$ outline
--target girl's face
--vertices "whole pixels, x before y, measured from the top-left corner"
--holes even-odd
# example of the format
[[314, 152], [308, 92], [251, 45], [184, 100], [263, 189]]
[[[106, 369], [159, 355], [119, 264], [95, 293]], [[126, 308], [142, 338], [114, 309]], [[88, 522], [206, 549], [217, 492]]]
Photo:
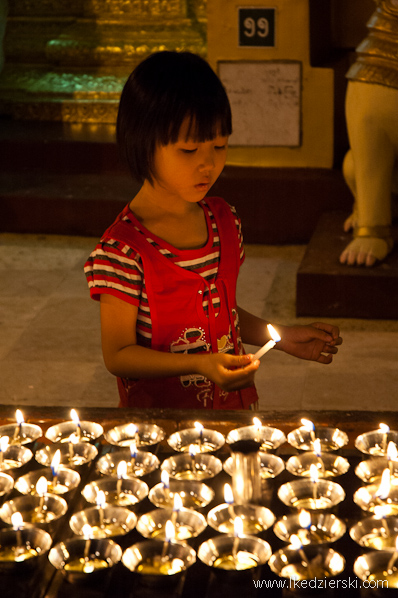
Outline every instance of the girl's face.
[[179, 137], [176, 143], [171, 143], [165, 146], [157, 146], [154, 157], [154, 175], [153, 186], [155, 190], [168, 195], [169, 199], [194, 203], [198, 202], [203, 198], [222, 172], [226, 159], [228, 137], [218, 136], [211, 140], [203, 142], [199, 142], [187, 137], [189, 122], [186, 118], [181, 127]]

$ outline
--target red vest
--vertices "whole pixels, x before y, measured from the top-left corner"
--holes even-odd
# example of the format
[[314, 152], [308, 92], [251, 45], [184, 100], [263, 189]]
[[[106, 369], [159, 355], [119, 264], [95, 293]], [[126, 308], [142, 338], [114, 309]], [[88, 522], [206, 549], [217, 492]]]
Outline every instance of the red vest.
[[[237, 316], [236, 295], [236, 283], [240, 266], [239, 245], [235, 221], [228, 204], [220, 198], [205, 199], [215, 217], [220, 239], [220, 262], [215, 282], [220, 298], [220, 310], [216, 318], [210, 296], [207, 316], [202, 305], [203, 292], [210, 290], [210, 284], [199, 274], [182, 268], [163, 255], [139, 232], [128, 222], [121, 220], [123, 212], [104, 235], [127, 244], [139, 253], [142, 259], [152, 325], [151, 349], [169, 352], [232, 352], [239, 355], [239, 349], [235, 323]], [[118, 379], [121, 407], [157, 408], [169, 408], [246, 409], [259, 398], [254, 386], [240, 391], [226, 392], [205, 378], [193, 374], [185, 376], [151, 379]], [[211, 225], [208, 219], [207, 225], [210, 232]]]

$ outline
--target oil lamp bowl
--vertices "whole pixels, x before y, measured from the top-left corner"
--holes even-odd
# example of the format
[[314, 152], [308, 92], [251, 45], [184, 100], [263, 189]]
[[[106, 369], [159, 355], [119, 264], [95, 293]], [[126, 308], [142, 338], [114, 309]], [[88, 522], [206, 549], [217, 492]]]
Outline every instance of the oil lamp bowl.
[[224, 534], [233, 534], [234, 530], [234, 518], [240, 517], [243, 524], [243, 535], [255, 535], [267, 530], [272, 526], [275, 521], [275, 516], [269, 508], [263, 506], [252, 504], [228, 504], [224, 503], [217, 506], [210, 510], [207, 516], [207, 521], [208, 525], [217, 531]]
[[[260, 462], [260, 475], [263, 480], [274, 478], [281, 474], [285, 468], [285, 464], [283, 460], [279, 457], [271, 453], [259, 452]], [[224, 463], [223, 468], [226, 473], [231, 476], [233, 475], [234, 467], [234, 460], [231, 455]]]
[[194, 445], [198, 452], [203, 453], [207, 453], [216, 451], [223, 447], [225, 443], [225, 439], [224, 435], [217, 431], [205, 428], [204, 427], [201, 434], [197, 428], [188, 428], [174, 433], [169, 437], [167, 441], [170, 447], [175, 451], [187, 453], [191, 445]]
[[15, 489], [22, 494], [37, 494], [36, 485], [40, 477], [44, 477], [47, 481], [47, 491], [53, 494], [66, 496], [78, 486], [81, 480], [80, 474], [74, 470], [60, 465], [57, 471], [56, 481], [54, 484], [54, 477], [50, 467], [41, 468], [30, 472], [18, 478], [15, 482]]
[[[368, 581], [372, 584], [367, 587], [389, 588], [383, 591], [380, 589], [380, 595], [385, 594], [395, 596], [396, 593], [391, 594], [391, 591], [398, 588], [398, 577], [396, 569], [392, 575], [387, 575], [387, 569], [394, 551], [388, 550], [376, 550], [365, 553], [359, 556], [354, 563], [353, 568], [355, 574], [363, 581]], [[397, 567], [396, 562], [394, 567]]]
[[160, 469], [167, 471], [171, 478], [182, 480], [193, 480], [200, 481], [205, 479], [209, 479], [214, 477], [222, 471], [222, 461], [213, 455], [203, 453], [199, 453], [193, 456], [185, 453], [170, 457], [163, 462]]
[[286, 442], [286, 436], [282, 431], [276, 428], [268, 426], [257, 427], [252, 425], [250, 426], [245, 426], [231, 430], [228, 434], [226, 440], [227, 444], [233, 444], [240, 441], [255, 440], [261, 443], [259, 450], [263, 452], [273, 451]]
[[84, 443], [95, 441], [97, 439], [103, 434], [103, 427], [98, 423], [87, 421], [80, 421], [79, 426], [73, 421], [66, 421], [52, 426], [48, 428], [45, 434], [45, 437], [52, 442], [57, 443], [64, 443], [68, 442], [71, 435], [75, 435], [79, 437], [79, 442]]
[[[74, 583], [84, 581], [99, 581], [108, 576], [109, 569], [116, 565], [121, 559], [122, 555], [122, 550], [120, 546], [111, 539], [95, 539], [71, 538], [58, 543], [49, 552], [48, 559], [53, 567], [61, 572], [69, 582]], [[88, 565], [84, 570], [82, 564], [90, 560], [96, 562], [101, 562], [101, 566], [96, 568]]]
[[166, 540], [165, 527], [167, 521], [172, 520], [175, 528], [175, 540], [178, 542], [184, 542], [190, 538], [197, 537], [208, 526], [205, 517], [200, 513], [191, 509], [182, 508], [175, 512], [170, 508], [164, 508], [151, 511], [141, 516], [138, 520], [136, 528], [139, 533], [146, 538], [161, 540]]
[[102, 507], [96, 506], [87, 508], [76, 513], [70, 518], [69, 525], [75, 535], [86, 537], [86, 528], [83, 526], [87, 525], [91, 527], [90, 537], [97, 539], [106, 538], [115, 538], [123, 536], [135, 528], [137, 521], [136, 514], [126, 508], [106, 504]]
[[142, 501], [148, 496], [149, 490], [148, 485], [143, 481], [137, 478], [124, 478], [119, 480], [113, 476], [108, 476], [91, 482], [83, 488], [82, 493], [87, 502], [96, 504], [99, 491], [104, 491], [106, 503], [128, 508]]
[[329, 478], [341, 476], [349, 470], [350, 465], [347, 459], [341, 456], [330, 453], [324, 453], [320, 456], [311, 452], [305, 452], [298, 455], [294, 455], [289, 458], [286, 464], [286, 469], [295, 476], [304, 477], [310, 477], [312, 464], [316, 466], [319, 478]]
[[176, 480], [171, 478], [169, 488], [165, 488], [163, 483], [156, 484], [149, 492], [149, 499], [156, 507], [163, 508], [169, 508], [174, 506], [174, 495], [179, 494], [182, 501], [183, 507], [193, 509], [206, 507], [214, 499], [215, 491], [204, 483], [192, 480]]
[[0, 498], [3, 497], [3, 498], [7, 496], [13, 489], [14, 485], [14, 479], [11, 475], [1, 472], [0, 473]]
[[[154, 424], [144, 423], [139, 423], [135, 424], [129, 423], [119, 425], [105, 432], [104, 437], [106, 441], [113, 445], [121, 447], [128, 447], [135, 441], [138, 449], [143, 450], [153, 448], [165, 438], [165, 431], [160, 427]], [[132, 427], [136, 425], [137, 431], [135, 433], [135, 428]]]
[[170, 542], [167, 549], [166, 556], [168, 564], [175, 563], [175, 567], [166, 566], [163, 570], [153, 566], [154, 563], [158, 563], [161, 559], [164, 548], [164, 542], [156, 540], [148, 540], [136, 543], [125, 550], [122, 556], [122, 564], [130, 571], [139, 575], [142, 584], [158, 587], [173, 585], [179, 581], [186, 570], [196, 562], [196, 554], [193, 548], [183, 543]]
[[384, 469], [390, 469], [391, 477], [391, 483], [394, 485], [398, 484], [398, 461], [390, 461], [384, 456], [374, 457], [360, 462], [355, 469], [355, 474], [366, 484], [371, 484], [376, 483], [380, 484], [382, 475]]
[[38, 463], [46, 467], [51, 465], [53, 459], [56, 452], [60, 450], [61, 455], [60, 464], [70, 468], [77, 468], [82, 467], [93, 461], [98, 454], [98, 449], [91, 443], [73, 443], [73, 455], [71, 456], [69, 443], [67, 444], [64, 443], [60, 444], [47, 445], [35, 452], [35, 458]]
[[290, 445], [297, 449], [307, 451], [314, 451], [314, 440], [318, 440], [320, 443], [321, 452], [330, 452], [343, 448], [348, 442], [348, 437], [346, 433], [338, 428], [321, 426], [316, 426], [313, 432], [308, 430], [305, 426], [301, 426], [287, 434], [287, 440]]
[[111, 452], [104, 455], [98, 460], [96, 467], [97, 472], [107, 476], [117, 476], [117, 472], [118, 466], [121, 461], [126, 461], [127, 469], [126, 475], [133, 477], [141, 477], [149, 474], [159, 468], [160, 462], [157, 456], [147, 451], [137, 451], [134, 459], [132, 461], [130, 450], [123, 450]]
[[52, 533], [54, 524], [67, 512], [68, 507], [67, 503], [63, 498], [56, 495], [47, 493], [43, 498], [37, 495], [27, 495], [19, 496], [11, 500], [5, 502], [0, 509], [0, 517], [6, 524], [12, 524], [11, 518], [13, 513], [17, 512], [21, 513], [24, 523], [29, 523]]
[[374, 456], [386, 456], [388, 443], [391, 441], [398, 445], [398, 431], [392, 430], [386, 433], [380, 430], [375, 430], [361, 434], [355, 439], [355, 446], [360, 452]]
[[332, 543], [340, 539], [346, 533], [346, 526], [344, 522], [333, 514], [315, 511], [310, 514], [311, 522], [308, 527], [303, 527], [300, 523], [300, 517], [298, 513], [294, 513], [284, 516], [275, 523], [273, 530], [276, 536], [284, 542], [290, 542], [291, 535], [298, 535], [302, 545], [309, 545]]
[[[6, 435], [9, 439], [9, 445], [33, 445], [34, 442], [43, 435], [41, 427], [35, 424], [34, 424], [24, 422], [20, 425], [16, 423], [8, 424], [0, 426], [0, 438]], [[19, 429], [22, 432], [19, 435]]]
[[[278, 490], [278, 497], [285, 505], [295, 508], [313, 510], [323, 510], [332, 508], [344, 500], [345, 496], [345, 492], [340, 484], [326, 479], [321, 479], [315, 483], [312, 480], [306, 479], [295, 480], [283, 484]], [[316, 498], [314, 498], [314, 483], [317, 489], [316, 494]]]
[[398, 486], [391, 486], [387, 497], [383, 498], [377, 497], [376, 494], [379, 488], [379, 484], [371, 484], [361, 487], [354, 493], [353, 498], [354, 501], [363, 511], [374, 512], [375, 507], [379, 506], [383, 506], [388, 510], [387, 515], [390, 516], [398, 516]]
[[[202, 543], [199, 547], [197, 554], [200, 561], [222, 576], [227, 576], [230, 581], [235, 577], [239, 578], [247, 575], [247, 572], [267, 563], [272, 553], [272, 550], [268, 542], [254, 536], [246, 535], [241, 535], [238, 539], [232, 534], [224, 534], [210, 539]], [[233, 558], [233, 553], [235, 540], [237, 540], [235, 545], [237, 556], [235, 561]]]
[[359, 520], [356, 524], [351, 527], [349, 531], [350, 536], [356, 543], [365, 548], [376, 550], [395, 550], [396, 545], [396, 541], [398, 537], [398, 518], [391, 516], [384, 518], [377, 518], [373, 515], [364, 519]]
[[[345, 568], [345, 559], [341, 554], [326, 546], [319, 545], [313, 546], [308, 545], [299, 550], [288, 547], [279, 550], [272, 555], [269, 561], [270, 569], [278, 576], [284, 578], [293, 578], [299, 580], [309, 580], [315, 578], [319, 580], [336, 576], [340, 574]], [[307, 567], [303, 559], [303, 553], [306, 557]]]
[[0, 471], [10, 471], [14, 469], [18, 469], [22, 467], [28, 463], [33, 457], [33, 453], [30, 449], [25, 446], [19, 445], [10, 445], [3, 453], [3, 458], [0, 464]]
[[25, 523], [17, 530], [7, 528], [0, 530], [0, 572], [3, 573], [13, 570], [17, 567], [18, 573], [27, 573], [30, 571], [37, 570], [38, 562], [38, 557], [45, 555], [51, 547], [52, 539], [49, 533], [37, 527]]

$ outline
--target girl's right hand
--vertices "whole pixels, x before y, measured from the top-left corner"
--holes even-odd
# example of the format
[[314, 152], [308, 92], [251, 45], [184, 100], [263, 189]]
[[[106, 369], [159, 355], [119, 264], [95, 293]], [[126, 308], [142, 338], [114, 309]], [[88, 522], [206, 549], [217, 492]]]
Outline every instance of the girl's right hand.
[[253, 385], [255, 373], [260, 365], [260, 360], [253, 360], [253, 355], [233, 355], [222, 353], [207, 353], [197, 355], [198, 361], [198, 369], [197, 373], [203, 375], [225, 391], [239, 390]]

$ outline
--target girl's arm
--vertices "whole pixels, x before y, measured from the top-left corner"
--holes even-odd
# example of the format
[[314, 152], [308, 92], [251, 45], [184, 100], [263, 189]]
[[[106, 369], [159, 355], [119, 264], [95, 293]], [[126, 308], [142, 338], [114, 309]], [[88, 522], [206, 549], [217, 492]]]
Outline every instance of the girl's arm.
[[154, 350], [137, 345], [136, 325], [138, 308], [112, 295], [103, 293], [101, 297], [101, 331], [103, 356], [106, 367], [114, 375], [127, 378], [154, 378], [194, 374], [202, 375], [214, 382], [223, 389], [228, 391], [246, 387], [253, 384], [254, 373], [259, 365], [259, 361], [252, 363], [250, 356], [240, 356], [225, 354], [189, 354], [171, 353]]
[[[284, 326], [275, 324], [274, 326], [281, 337], [281, 341], [276, 344], [275, 348], [302, 359], [311, 360], [326, 364], [331, 363], [333, 354], [336, 354], [338, 350], [336, 345], [340, 345], [343, 342], [340, 336], [338, 327], [325, 323], [317, 322], [306, 326]], [[262, 346], [271, 338], [267, 329], [268, 322], [238, 307], [242, 340], [244, 343], [258, 346]]]

